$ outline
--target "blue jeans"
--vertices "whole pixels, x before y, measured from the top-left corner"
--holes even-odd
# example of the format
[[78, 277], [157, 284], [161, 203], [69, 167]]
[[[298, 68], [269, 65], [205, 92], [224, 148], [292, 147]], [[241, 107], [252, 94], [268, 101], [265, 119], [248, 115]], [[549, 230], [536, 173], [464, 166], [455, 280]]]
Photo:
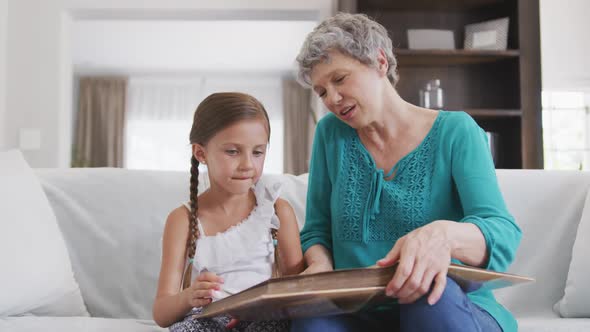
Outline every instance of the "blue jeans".
[[401, 331], [405, 332], [416, 331], [442, 331], [501, 332], [501, 328], [491, 315], [472, 302], [455, 282], [447, 276], [447, 285], [440, 300], [431, 307], [427, 302], [427, 296], [424, 296], [412, 304], [398, 305], [399, 311], [387, 311], [309, 318], [293, 320], [291, 326], [291, 332], [314, 331], [330, 332], [375, 331]]

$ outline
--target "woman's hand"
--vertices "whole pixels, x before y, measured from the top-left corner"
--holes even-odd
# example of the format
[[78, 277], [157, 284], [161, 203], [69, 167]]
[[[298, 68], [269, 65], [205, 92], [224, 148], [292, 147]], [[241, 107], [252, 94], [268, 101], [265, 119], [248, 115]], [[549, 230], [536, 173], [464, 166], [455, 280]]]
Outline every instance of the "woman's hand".
[[399, 263], [392, 279], [386, 287], [386, 295], [397, 298], [400, 304], [412, 303], [430, 291], [433, 280], [434, 286], [428, 297], [428, 302], [431, 306], [439, 300], [446, 286], [446, 277], [451, 258], [451, 246], [447, 231], [447, 221], [439, 220], [418, 228], [399, 239], [388, 254], [376, 263], [383, 267]]
[[185, 295], [185, 299], [188, 304], [192, 307], [201, 307], [211, 303], [214, 291], [220, 290], [220, 286], [223, 282], [222, 278], [211, 272], [203, 272], [197, 276], [191, 286], [183, 291]]

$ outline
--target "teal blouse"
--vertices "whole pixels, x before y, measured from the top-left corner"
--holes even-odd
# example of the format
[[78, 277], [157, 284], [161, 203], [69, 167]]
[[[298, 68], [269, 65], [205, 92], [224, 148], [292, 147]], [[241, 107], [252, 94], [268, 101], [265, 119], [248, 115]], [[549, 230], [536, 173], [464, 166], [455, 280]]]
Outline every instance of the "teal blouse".
[[[521, 231], [508, 211], [499, 188], [485, 133], [467, 113], [440, 111], [431, 129], [419, 146], [399, 161], [391, 170], [385, 171], [377, 168], [372, 157], [361, 142], [356, 130], [345, 124], [332, 114], [326, 115], [318, 124], [315, 134], [309, 175], [305, 225], [301, 233], [303, 251], [319, 243], [332, 252], [335, 269], [371, 266], [386, 255], [396, 241], [409, 232], [433, 221], [441, 219], [472, 223], [479, 227], [485, 238], [489, 259], [485, 268], [496, 271], [505, 271], [513, 259], [521, 238]], [[517, 323], [511, 313], [498, 303], [490, 290], [479, 290], [468, 294], [470, 299], [492, 315], [506, 332], [517, 331]], [[395, 172], [395, 177], [390, 180], [383, 180]]]

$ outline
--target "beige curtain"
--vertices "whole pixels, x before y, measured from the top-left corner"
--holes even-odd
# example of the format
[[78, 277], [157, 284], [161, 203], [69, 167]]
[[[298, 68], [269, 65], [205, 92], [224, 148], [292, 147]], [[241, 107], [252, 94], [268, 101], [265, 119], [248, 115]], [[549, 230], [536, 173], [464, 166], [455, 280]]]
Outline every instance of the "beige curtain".
[[311, 105], [311, 93], [309, 89], [305, 89], [292, 79], [285, 79], [283, 82], [283, 99], [284, 121], [284, 172], [286, 173], [298, 175], [309, 171], [309, 163], [313, 133], [315, 129], [314, 114]]
[[127, 78], [121, 77], [84, 77], [80, 79], [79, 92], [79, 102], [75, 142], [73, 149], [72, 167], [123, 167], [123, 155], [124, 127], [126, 104], [126, 98]]

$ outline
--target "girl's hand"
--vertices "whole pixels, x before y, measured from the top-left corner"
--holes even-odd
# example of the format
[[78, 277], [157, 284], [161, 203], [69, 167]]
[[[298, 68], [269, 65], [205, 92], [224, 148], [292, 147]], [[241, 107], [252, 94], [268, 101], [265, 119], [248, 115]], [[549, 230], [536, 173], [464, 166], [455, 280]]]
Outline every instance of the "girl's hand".
[[429, 292], [433, 281], [435, 283], [428, 297], [428, 303], [433, 306], [440, 298], [446, 286], [446, 278], [451, 258], [451, 247], [447, 232], [446, 221], [439, 220], [414, 230], [398, 240], [388, 254], [376, 263], [383, 267], [399, 262], [395, 274], [386, 287], [386, 295], [398, 298], [400, 304], [412, 303]]
[[201, 307], [206, 305], [212, 302], [213, 292], [216, 290], [220, 290], [220, 286], [223, 282], [222, 278], [211, 272], [204, 272], [199, 274], [189, 288], [184, 289], [186, 302], [192, 307]]
[[301, 274], [310, 274], [324, 272], [329, 271], [333, 271], [333, 268], [331, 264], [318, 262], [317, 263], [313, 263], [308, 266]]

